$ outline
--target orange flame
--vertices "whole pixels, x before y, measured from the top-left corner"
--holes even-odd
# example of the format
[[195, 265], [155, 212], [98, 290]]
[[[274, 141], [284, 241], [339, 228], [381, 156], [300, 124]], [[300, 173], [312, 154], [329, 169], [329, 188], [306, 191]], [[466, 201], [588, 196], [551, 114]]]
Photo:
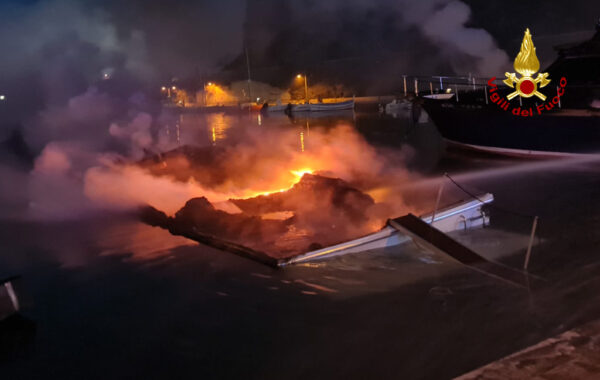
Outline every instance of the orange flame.
[[520, 51], [517, 56], [514, 62], [514, 67], [517, 72], [524, 76], [530, 76], [539, 70], [540, 66], [539, 60], [536, 55], [536, 50], [532, 41], [532, 38], [529, 30], [527, 27], [521, 46]]
[[309, 168], [302, 168], [304, 169], [296, 170], [291, 170], [290, 173], [291, 173], [298, 178], [297, 179], [296, 183], [301, 179], [304, 174], [312, 174], [313, 172], [313, 170]]
[[290, 183], [289, 187], [284, 188], [272, 191], [256, 192], [252, 197], [264, 195], [268, 195], [273, 194], [279, 192], [284, 192], [289, 190], [296, 184], [301, 180], [304, 174], [312, 174], [314, 170], [307, 168], [303, 168], [299, 170], [291, 170], [288, 172], [294, 176], [291, 180], [288, 181], [289, 185]]

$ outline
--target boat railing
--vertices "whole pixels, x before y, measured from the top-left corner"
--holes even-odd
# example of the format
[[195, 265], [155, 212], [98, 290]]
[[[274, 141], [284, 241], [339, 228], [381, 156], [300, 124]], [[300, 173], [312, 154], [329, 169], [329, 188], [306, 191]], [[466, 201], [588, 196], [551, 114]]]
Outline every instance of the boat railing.
[[[412, 95], [417, 95], [447, 93], [455, 93], [476, 90], [485, 88], [488, 84], [490, 78], [486, 78], [470, 76], [440, 76], [408, 75], [402, 75], [403, 79], [403, 91], [405, 96]], [[493, 83], [499, 86], [503, 86], [503, 77], [498, 77]]]
[[[467, 93], [477, 91], [482, 91], [486, 95], [478, 96], [476, 101], [488, 104], [489, 103], [487, 90], [490, 84], [490, 78], [479, 78], [471, 76], [413, 76], [403, 75], [403, 86], [404, 96], [415, 96], [432, 95], [445, 93], [454, 95], [455, 102], [460, 102], [461, 97], [461, 93]], [[600, 85], [587, 83], [583, 84], [579, 83], [568, 83], [569, 89], [583, 88], [596, 90], [600, 89]], [[504, 76], [497, 76], [495, 80], [491, 82], [499, 88], [509, 88], [504, 82]], [[559, 90], [558, 82], [553, 85], [557, 94]], [[561, 108], [560, 102], [558, 107]], [[473, 101], [472, 96], [470, 101]]]

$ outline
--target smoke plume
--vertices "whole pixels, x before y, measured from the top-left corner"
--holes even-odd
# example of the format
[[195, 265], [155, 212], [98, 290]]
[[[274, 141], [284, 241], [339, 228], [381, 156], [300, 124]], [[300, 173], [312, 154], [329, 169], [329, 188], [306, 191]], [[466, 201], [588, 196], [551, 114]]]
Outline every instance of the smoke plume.
[[[28, 150], [25, 174], [1, 154], [0, 169], [5, 180], [0, 187], [0, 199], [11, 206], [2, 208], [2, 214], [15, 214], [20, 207], [25, 208], [30, 216], [45, 218], [72, 218], [103, 209], [125, 208], [147, 203], [172, 213], [192, 196], [203, 195], [217, 202], [291, 187], [298, 178], [289, 172], [308, 168], [324, 175], [334, 175], [374, 194], [384, 194], [378, 187], [386, 187], [382, 178], [406, 180], [406, 173], [401, 167], [393, 166], [350, 128], [342, 127], [329, 131], [312, 130], [305, 137], [307, 148], [302, 152], [297, 134], [263, 131], [255, 135], [240, 135], [238, 143], [217, 149], [211, 168], [190, 161], [184, 156], [166, 158], [167, 169], [153, 166], [139, 167], [133, 164], [136, 160], [177, 147], [172, 127], [155, 96], [157, 87], [172, 77], [217, 70], [242, 51], [243, 26], [251, 21], [258, 8], [239, 0], [208, 2], [171, 1], [168, 6], [158, 0], [96, 1], [49, 0], [22, 3], [9, 1], [0, 4], [0, 93], [7, 98], [0, 102], [0, 142], [16, 131]], [[492, 38], [484, 30], [468, 28], [469, 8], [460, 2], [443, 0], [417, 2], [382, 0], [374, 2], [351, 0], [322, 2], [286, 1], [290, 25], [315, 20], [323, 25], [318, 34], [314, 28], [302, 28], [316, 44], [297, 43], [293, 38], [275, 46], [268, 40], [264, 45], [283, 49], [273, 50], [283, 57], [296, 51], [308, 57], [311, 53], [309, 47], [324, 41], [328, 50], [333, 40], [341, 42], [336, 54], [342, 57], [353, 52], [346, 50], [344, 34], [347, 21], [375, 32], [350, 42], [362, 46], [396, 43], [387, 39], [382, 26], [391, 26], [392, 32], [418, 30], [421, 38], [439, 48], [439, 56], [422, 57], [427, 60], [449, 61], [458, 69], [465, 61], [474, 62], [473, 72], [496, 70], [502, 65], [503, 53], [497, 49]], [[266, 23], [273, 28], [285, 28], [285, 23]], [[281, 35], [282, 30], [273, 30], [265, 36]]]

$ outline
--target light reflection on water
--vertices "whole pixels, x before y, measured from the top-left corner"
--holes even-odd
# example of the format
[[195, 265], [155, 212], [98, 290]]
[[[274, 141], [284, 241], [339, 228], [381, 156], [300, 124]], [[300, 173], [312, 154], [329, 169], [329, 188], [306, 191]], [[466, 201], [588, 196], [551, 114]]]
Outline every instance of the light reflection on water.
[[[357, 127], [358, 122], [354, 112], [342, 112], [312, 117], [304, 115], [297, 117], [290, 118], [282, 114], [267, 115], [255, 114], [231, 114], [223, 112], [205, 113], [184, 113], [172, 117], [176, 120], [164, 124], [161, 133], [169, 138], [171, 142], [180, 145], [188, 145], [205, 146], [226, 143], [237, 133], [252, 133], [262, 128], [293, 128], [298, 130], [299, 142], [301, 137], [306, 141], [310, 136], [310, 126], [330, 127], [341, 124]], [[403, 124], [403, 120], [395, 120], [399, 124]]]
[[222, 113], [218, 113], [214, 114], [206, 115], [206, 122], [211, 132], [213, 145], [217, 143], [215, 142], [225, 139], [227, 136], [227, 131], [232, 125], [232, 121], [228, 118]]
[[[201, 146], [212, 145], [216, 145], [220, 142], [227, 139], [229, 129], [236, 127], [240, 120], [239, 116], [230, 115], [223, 113], [210, 113], [206, 114], [194, 113], [185, 113], [178, 116], [178, 125], [180, 125], [181, 140], [178, 145], [188, 145], [188, 144]], [[251, 125], [253, 120], [251, 119], [245, 119], [244, 124]]]

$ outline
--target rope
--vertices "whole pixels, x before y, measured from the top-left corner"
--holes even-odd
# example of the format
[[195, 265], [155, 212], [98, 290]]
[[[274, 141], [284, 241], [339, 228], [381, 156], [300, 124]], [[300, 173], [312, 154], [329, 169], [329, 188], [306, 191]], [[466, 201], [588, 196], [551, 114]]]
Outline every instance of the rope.
[[542, 252], [543, 247], [542, 242], [542, 235], [540, 232], [540, 218], [536, 216], [522, 213], [500, 207], [493, 204], [483, 202], [481, 199], [471, 192], [467, 190], [464, 186], [460, 184], [455, 180], [447, 173], [444, 173], [444, 176], [448, 178], [452, 183], [462, 191], [471, 197], [477, 200], [488, 207], [505, 213], [525, 218], [531, 219], [538, 218], [537, 225], [536, 233], [537, 239], [537, 246], [539, 251]]
[[[535, 218], [535, 215], [531, 215], [518, 212], [500, 207], [493, 204], [487, 203], [487, 207], [510, 214], [521, 217], [526, 218]], [[479, 201], [480, 202], [486, 204], [483, 201], [471, 192], [467, 190], [464, 186], [460, 184], [449, 175], [446, 172], [444, 175], [456, 186], [465, 193], [471, 197]], [[539, 222], [539, 216], [538, 219]]]

